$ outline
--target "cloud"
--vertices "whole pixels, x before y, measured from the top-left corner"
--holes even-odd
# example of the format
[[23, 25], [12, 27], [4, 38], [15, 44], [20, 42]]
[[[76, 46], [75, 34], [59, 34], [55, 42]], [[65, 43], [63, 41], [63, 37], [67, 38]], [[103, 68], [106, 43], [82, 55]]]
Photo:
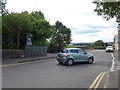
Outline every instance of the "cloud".
[[109, 42], [107, 41], [113, 42], [114, 35], [115, 35], [117, 31], [116, 28], [112, 28], [107, 30], [102, 30], [101, 32], [91, 33], [80, 33], [82, 34], [76, 33], [72, 33], [72, 37], [73, 43], [82, 42], [94, 42], [98, 40], [103, 40], [105, 42]]
[[92, 33], [96, 33], [101, 31], [99, 30], [87, 29], [81, 29], [83, 30], [79, 29], [77, 29], [73, 30], [72, 28], [72, 32], [77, 34], [81, 34]]
[[[57, 20], [61, 21], [64, 25], [71, 29], [72, 33], [72, 42], [93, 42], [99, 39], [101, 39], [105, 41], [112, 41], [112, 40], [117, 29], [116, 27], [117, 27], [116, 19], [115, 18], [108, 21], [104, 20], [101, 16], [97, 16], [97, 13], [94, 12], [95, 6], [96, 5], [91, 2], [94, 0], [33, 0], [7, 0], [7, 9], [10, 11], [20, 12], [25, 11], [30, 11], [28, 12], [35, 11], [42, 11], [45, 16], [45, 17], [53, 26]], [[14, 2], [14, 6], [13, 4]]]
[[97, 26], [93, 25], [95, 26], [91, 25], [85, 25], [85, 27], [91, 28], [95, 29], [93, 28], [97, 29], [95, 28], [100, 29], [107, 29], [116, 27], [116, 25], [114, 24], [110, 26], [99, 25], [101, 26]]
[[[104, 25], [100, 26], [97, 26], [93, 25], [95, 26], [91, 25], [84, 25], [84, 27], [83, 28], [77, 27], [72, 27], [69, 29], [71, 29], [73, 33], [79, 34], [83, 34], [92, 33], [92, 34], [95, 33], [102, 32], [110, 29], [116, 27], [116, 25], [114, 24], [111, 26], [102, 26]], [[93, 35], [91, 35], [91, 36], [92, 36]]]

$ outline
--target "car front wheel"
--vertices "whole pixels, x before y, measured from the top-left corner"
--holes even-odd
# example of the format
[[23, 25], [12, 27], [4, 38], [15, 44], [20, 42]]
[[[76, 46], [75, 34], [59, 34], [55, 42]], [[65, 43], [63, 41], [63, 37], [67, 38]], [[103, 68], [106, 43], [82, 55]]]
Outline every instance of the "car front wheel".
[[92, 59], [94, 58], [89, 58], [88, 61], [89, 64], [92, 64], [94, 60]]

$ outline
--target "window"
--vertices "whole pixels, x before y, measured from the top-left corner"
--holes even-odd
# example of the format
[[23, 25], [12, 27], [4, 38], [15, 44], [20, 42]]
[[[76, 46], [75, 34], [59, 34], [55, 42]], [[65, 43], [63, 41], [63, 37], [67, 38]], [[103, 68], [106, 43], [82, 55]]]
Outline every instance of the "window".
[[83, 54], [87, 53], [83, 50], [80, 50], [79, 53]]
[[78, 53], [78, 50], [70, 50], [71, 53]]

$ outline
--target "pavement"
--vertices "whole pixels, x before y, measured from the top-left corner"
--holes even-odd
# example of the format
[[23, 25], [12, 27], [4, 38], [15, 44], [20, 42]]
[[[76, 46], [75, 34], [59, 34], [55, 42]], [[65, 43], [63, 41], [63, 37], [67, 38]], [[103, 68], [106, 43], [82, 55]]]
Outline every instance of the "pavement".
[[56, 57], [56, 53], [49, 53], [45, 56], [40, 56], [32, 57], [28, 57], [14, 58], [2, 58], [2, 65], [15, 64], [19, 63], [28, 62], [34, 61], [47, 59], [54, 58]]

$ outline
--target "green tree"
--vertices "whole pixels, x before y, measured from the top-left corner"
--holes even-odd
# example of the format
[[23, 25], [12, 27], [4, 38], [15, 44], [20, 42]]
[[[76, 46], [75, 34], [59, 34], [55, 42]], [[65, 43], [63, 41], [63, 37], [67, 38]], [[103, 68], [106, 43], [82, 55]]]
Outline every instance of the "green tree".
[[6, 4], [6, 0], [0, 0], [0, 17], [2, 15], [3, 16], [8, 13], [8, 12], [5, 7], [7, 6], [5, 6]]
[[[55, 51], [61, 51], [65, 46], [66, 48], [66, 44], [67, 46], [71, 41], [71, 30], [61, 23], [62, 22], [57, 21], [54, 26], [55, 28], [56, 29], [54, 33], [51, 41], [51, 45], [52, 49], [50, 50], [54, 49], [53, 52]], [[56, 49], [57, 49], [58, 50], [56, 50]]]
[[101, 40], [99, 40], [93, 43], [97, 46], [104, 46], [104, 42]]
[[33, 44], [36, 45], [45, 45], [49, 44], [47, 43], [47, 39], [51, 38], [52, 35], [54, 31], [54, 27], [53, 26], [48, 23], [50, 22], [47, 22], [47, 21], [43, 19], [38, 19], [40, 20], [35, 20], [34, 23], [34, 30], [32, 31], [33, 37]]
[[38, 11], [38, 12], [36, 11], [29, 14], [26, 10], [25, 12], [19, 13], [11, 13], [7, 15], [6, 14], [3, 18], [3, 22], [2, 27], [3, 25], [3, 31], [2, 33], [4, 37], [3, 38], [3, 48], [10, 49], [8, 48], [13, 49], [11, 48], [16, 49], [14, 48], [20, 49], [24, 49], [24, 48], [26, 44], [26, 40], [28, 35], [32, 34], [33, 35], [32, 39], [33, 45], [45, 45], [50, 44], [47, 41], [47, 39], [51, 38], [52, 35], [54, 31], [54, 27], [53, 26], [49, 24], [50, 23], [46, 21], [43, 14], [41, 13], [43, 12]]
[[54, 31], [54, 27], [52, 25], [51, 26], [49, 22], [45, 20], [44, 15], [41, 11], [36, 11], [31, 13], [33, 22], [33, 31], [32, 32], [33, 36], [33, 40], [31, 41], [33, 41], [33, 45], [48, 45], [48, 43], [47, 39], [51, 38], [52, 35]]
[[34, 11], [30, 14], [33, 16], [33, 20], [35, 20], [44, 19], [45, 21], [44, 14], [40, 11]]
[[18, 48], [16, 49], [23, 48], [25, 46], [26, 42], [26, 36], [29, 32], [30, 34], [33, 28], [32, 19], [31, 20], [32, 16], [29, 14], [27, 13], [29, 12], [23, 12], [21, 13], [13, 13], [6, 15], [2, 18], [3, 20], [2, 27], [3, 25], [2, 29], [3, 28], [2, 32], [3, 38], [3, 48]]
[[97, 40], [99, 41], [96, 41], [89, 46], [95, 49], [104, 49], [105, 47], [105, 45], [103, 41], [101, 40]]
[[103, 1], [99, 0], [96, 0], [92, 3], [96, 4], [96, 9], [94, 11], [98, 13], [96, 14], [103, 16], [103, 19], [104, 17], [107, 21], [108, 20], [112, 18], [116, 17], [116, 19], [119, 19], [120, 17], [119, 15], [120, 11], [120, 0], [118, 3], [118, 0], [111, 0], [111, 2], [106, 2], [109, 0], [101, 0]]

